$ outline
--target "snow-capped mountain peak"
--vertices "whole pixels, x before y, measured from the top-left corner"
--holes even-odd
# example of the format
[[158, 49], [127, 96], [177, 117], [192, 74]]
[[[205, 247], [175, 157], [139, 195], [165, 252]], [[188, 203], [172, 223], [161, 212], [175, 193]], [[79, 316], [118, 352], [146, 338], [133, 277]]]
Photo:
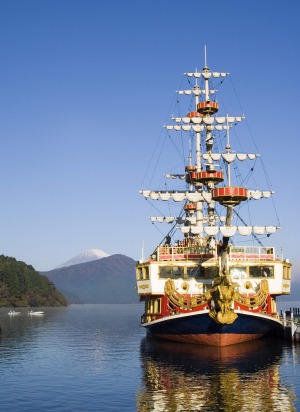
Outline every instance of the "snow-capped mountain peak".
[[88, 262], [110, 256], [109, 254], [104, 251], [100, 249], [88, 249], [64, 263], [59, 266], [58, 268], [66, 267], [74, 265]]

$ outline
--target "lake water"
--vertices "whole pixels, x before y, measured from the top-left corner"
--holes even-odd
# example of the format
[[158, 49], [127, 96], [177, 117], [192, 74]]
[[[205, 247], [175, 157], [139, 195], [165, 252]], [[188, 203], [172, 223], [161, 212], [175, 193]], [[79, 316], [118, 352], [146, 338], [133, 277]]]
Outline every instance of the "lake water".
[[43, 317], [30, 317], [24, 308], [20, 316], [8, 317], [8, 309], [0, 309], [0, 322], [2, 329], [0, 344], [0, 410], [16, 412], [61, 412], [158, 411], [178, 412], [183, 411], [224, 411], [228, 412], [243, 411], [300, 411], [300, 344], [277, 340], [265, 339], [249, 343], [222, 348], [204, 347], [145, 339], [145, 330], [139, 327], [139, 320], [143, 310], [142, 305], [72, 305], [66, 308], [45, 308]]

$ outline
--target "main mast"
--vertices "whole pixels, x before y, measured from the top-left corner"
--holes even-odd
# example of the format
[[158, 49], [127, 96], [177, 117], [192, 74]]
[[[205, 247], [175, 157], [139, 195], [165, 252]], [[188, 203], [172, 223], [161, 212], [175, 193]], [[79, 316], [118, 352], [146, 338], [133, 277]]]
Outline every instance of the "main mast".
[[[201, 161], [201, 139], [200, 130], [196, 130], [196, 165], [194, 170], [190, 167], [186, 168], [188, 172], [187, 181], [193, 184], [196, 190], [203, 193], [205, 191], [211, 196], [207, 206], [207, 225], [211, 227], [215, 225], [215, 201], [226, 207], [225, 227], [230, 228], [231, 224], [233, 208], [241, 202], [248, 199], [248, 191], [244, 188], [231, 186], [230, 169], [230, 164], [228, 161], [227, 175], [228, 185], [222, 188], [215, 188], [216, 185], [224, 180], [224, 176], [222, 172], [216, 171], [212, 156], [214, 137], [212, 134], [213, 127], [211, 126], [216, 119], [213, 115], [217, 113], [219, 109], [217, 102], [211, 99], [209, 83], [211, 76], [219, 75], [219, 73], [214, 73], [209, 70], [206, 59], [206, 48], [204, 49], [205, 59], [202, 73], [195, 72], [196, 84], [194, 88], [199, 93], [195, 93], [195, 100], [196, 112], [188, 113], [192, 123], [196, 123], [197, 117], [202, 117], [201, 121], [204, 123], [205, 145], [203, 152], [206, 156], [205, 172], [202, 170]], [[224, 235], [222, 243], [219, 246], [220, 268], [220, 275], [224, 277], [227, 273], [228, 245], [230, 237]], [[204, 220], [203, 215], [203, 200], [196, 202], [196, 227], [203, 227]], [[226, 153], [230, 156], [231, 149], [229, 142], [229, 132], [228, 117], [227, 115], [225, 128], [227, 140], [226, 149]], [[201, 75], [204, 80], [204, 90], [200, 91], [197, 81], [197, 77]], [[208, 241], [215, 245], [215, 237], [208, 237]], [[186, 207], [187, 211], [191, 211], [193, 206], [189, 203]], [[200, 243], [203, 243], [203, 233], [199, 232]], [[202, 92], [205, 100], [199, 101], [199, 96]]]

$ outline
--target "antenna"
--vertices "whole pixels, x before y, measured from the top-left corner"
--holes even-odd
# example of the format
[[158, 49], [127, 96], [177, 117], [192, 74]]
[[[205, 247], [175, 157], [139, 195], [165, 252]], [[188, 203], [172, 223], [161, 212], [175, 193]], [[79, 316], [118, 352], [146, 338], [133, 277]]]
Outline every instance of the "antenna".
[[141, 258], [143, 263], [144, 261], [144, 241], [143, 239], [142, 246], [142, 257]]

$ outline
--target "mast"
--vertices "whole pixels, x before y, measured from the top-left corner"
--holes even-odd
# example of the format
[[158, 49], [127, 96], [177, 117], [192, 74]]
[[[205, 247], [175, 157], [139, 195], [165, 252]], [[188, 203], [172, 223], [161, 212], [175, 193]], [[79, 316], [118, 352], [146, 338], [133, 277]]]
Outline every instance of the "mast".
[[[196, 171], [200, 173], [202, 168], [201, 163], [201, 135], [199, 130], [197, 133], [196, 131]], [[196, 226], [200, 228], [203, 224], [203, 206], [202, 202], [197, 202], [196, 209]], [[199, 95], [197, 92], [195, 95], [195, 110], [197, 110], [197, 106], [199, 102]], [[199, 91], [199, 87], [196, 78], [196, 83], [194, 89], [194, 90]], [[201, 243], [202, 243], [202, 234], [199, 234], [199, 238]], [[196, 188], [201, 190], [201, 187]], [[195, 71], [197, 74], [197, 69]]]
[[[229, 237], [223, 236], [223, 241], [221, 246], [220, 247], [220, 273], [226, 275], [226, 274], [228, 267], [228, 251]], [[232, 219], [233, 205], [229, 204], [228, 204], [226, 208], [226, 215], [225, 226], [230, 227]], [[231, 148], [229, 138], [228, 115], [227, 113], [226, 119], [226, 123], [227, 127], [226, 132], [226, 151], [229, 155]], [[229, 162], [228, 161], [227, 168], [227, 173], [228, 187], [231, 187], [231, 167]]]
[[[205, 101], [201, 102], [197, 105], [197, 110], [204, 118], [205, 124], [206, 122], [205, 135], [206, 152], [208, 155], [208, 159], [206, 165], [206, 173], [211, 175], [207, 180], [203, 182], [207, 189], [212, 195], [212, 200], [208, 205], [208, 225], [214, 226], [215, 200], [226, 207], [225, 227], [231, 228], [232, 213], [234, 206], [247, 199], [248, 194], [245, 188], [235, 188], [231, 186], [230, 163], [228, 161], [227, 172], [228, 182], [225, 190], [221, 191], [222, 188], [215, 189], [215, 184], [223, 180], [223, 176], [217, 175], [215, 169], [212, 158], [213, 140], [212, 131], [209, 125], [215, 120], [212, 115], [216, 114], [219, 110], [218, 103], [211, 101], [209, 84], [209, 80], [212, 74], [207, 66], [206, 45], [204, 51], [204, 62], [203, 73], [205, 88]], [[223, 241], [219, 248], [220, 268], [220, 276], [227, 276], [228, 258], [228, 246], [230, 237], [223, 235]], [[228, 115], [226, 117], [226, 153], [229, 155], [231, 151], [229, 140], [229, 136]]]

